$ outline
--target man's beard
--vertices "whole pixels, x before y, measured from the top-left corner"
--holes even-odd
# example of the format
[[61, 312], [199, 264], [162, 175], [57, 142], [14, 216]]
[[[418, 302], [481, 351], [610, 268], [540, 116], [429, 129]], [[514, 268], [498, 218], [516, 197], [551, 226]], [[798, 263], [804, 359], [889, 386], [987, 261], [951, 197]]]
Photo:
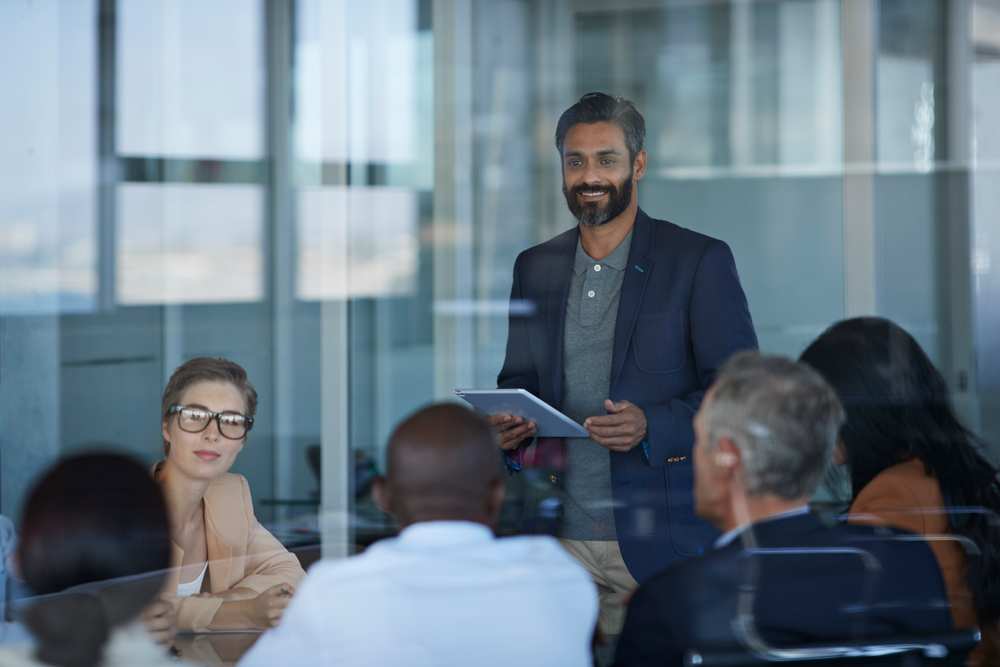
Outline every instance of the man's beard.
[[[591, 226], [597, 226], [602, 225], [613, 219], [625, 211], [631, 200], [634, 178], [630, 175], [619, 188], [613, 185], [597, 186], [578, 185], [570, 190], [563, 184], [563, 193], [570, 211], [581, 224]], [[605, 191], [608, 196], [607, 204], [603, 206], [596, 202], [580, 203], [579, 194], [584, 191]]]

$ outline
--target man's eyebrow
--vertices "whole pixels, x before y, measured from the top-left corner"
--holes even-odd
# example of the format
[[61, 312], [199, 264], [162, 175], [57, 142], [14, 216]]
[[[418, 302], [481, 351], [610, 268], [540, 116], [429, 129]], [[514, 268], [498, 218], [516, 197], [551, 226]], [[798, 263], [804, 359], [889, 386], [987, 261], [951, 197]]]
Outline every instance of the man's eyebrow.
[[[617, 156], [623, 155], [622, 151], [612, 148], [606, 148], [593, 152], [596, 156], [600, 157], [612, 155]], [[569, 150], [565, 152], [564, 157], [568, 158], [571, 157], [580, 157], [586, 154], [582, 151], [576, 150]]]

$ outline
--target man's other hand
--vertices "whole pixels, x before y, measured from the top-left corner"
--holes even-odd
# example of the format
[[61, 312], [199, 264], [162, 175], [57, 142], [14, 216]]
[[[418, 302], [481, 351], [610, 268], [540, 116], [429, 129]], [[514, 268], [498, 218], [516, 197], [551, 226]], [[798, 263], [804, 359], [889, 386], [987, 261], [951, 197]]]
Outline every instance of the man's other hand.
[[626, 452], [630, 450], [642, 441], [646, 435], [647, 421], [644, 412], [637, 406], [628, 401], [617, 401], [605, 400], [604, 406], [609, 414], [590, 417], [584, 421], [583, 425], [588, 431], [592, 440], [612, 451], [619, 452]]
[[486, 418], [498, 436], [501, 449], [510, 451], [517, 448], [526, 439], [536, 435], [537, 427], [535, 422], [507, 413], [496, 413]]

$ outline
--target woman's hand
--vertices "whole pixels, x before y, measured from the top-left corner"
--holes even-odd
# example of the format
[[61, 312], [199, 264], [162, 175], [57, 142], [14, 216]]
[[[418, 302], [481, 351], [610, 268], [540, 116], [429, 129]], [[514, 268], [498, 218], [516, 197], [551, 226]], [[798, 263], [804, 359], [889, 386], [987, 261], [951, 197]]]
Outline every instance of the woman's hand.
[[266, 630], [277, 625], [294, 592], [294, 587], [286, 582], [274, 586], [258, 594], [248, 588], [235, 588], [225, 592], [216, 594], [202, 593], [197, 597], [209, 597], [224, 600], [213, 619], [209, 629], [218, 630], [243, 629], [253, 628]]
[[264, 629], [275, 627], [279, 622], [294, 593], [294, 589], [290, 584], [282, 583], [265, 590], [255, 598], [245, 601], [249, 606], [248, 614], [253, 624]]
[[176, 610], [173, 604], [161, 597], [154, 600], [142, 613], [142, 620], [148, 632], [155, 642], [163, 646], [168, 646], [172, 644], [176, 635]]

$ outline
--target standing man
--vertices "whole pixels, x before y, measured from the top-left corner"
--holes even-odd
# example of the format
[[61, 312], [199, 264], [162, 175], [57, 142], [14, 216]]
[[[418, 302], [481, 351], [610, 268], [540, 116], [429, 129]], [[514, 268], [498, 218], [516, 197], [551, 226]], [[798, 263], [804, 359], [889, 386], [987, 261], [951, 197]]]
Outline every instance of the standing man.
[[[638, 182], [646, 174], [645, 121], [630, 101], [602, 93], [588, 93], [560, 116], [555, 137], [562, 165], [564, 195], [578, 226], [521, 253], [515, 262], [510, 300], [531, 303], [530, 316], [511, 314], [505, 362], [498, 378], [498, 387], [526, 389], [584, 425], [591, 437], [565, 441], [566, 474], [549, 478], [564, 490], [562, 542], [589, 570], [600, 592], [602, 632], [614, 636], [620, 631], [624, 598], [643, 580], [680, 557], [698, 554], [716, 535], [714, 528], [694, 517], [692, 495], [692, 419], [719, 366], [735, 352], [758, 345], [730, 248], [723, 242], [650, 217], [638, 208]], [[533, 440], [535, 424], [504, 414], [491, 416], [510, 468], [517, 471], [529, 456], [560, 443]]]

